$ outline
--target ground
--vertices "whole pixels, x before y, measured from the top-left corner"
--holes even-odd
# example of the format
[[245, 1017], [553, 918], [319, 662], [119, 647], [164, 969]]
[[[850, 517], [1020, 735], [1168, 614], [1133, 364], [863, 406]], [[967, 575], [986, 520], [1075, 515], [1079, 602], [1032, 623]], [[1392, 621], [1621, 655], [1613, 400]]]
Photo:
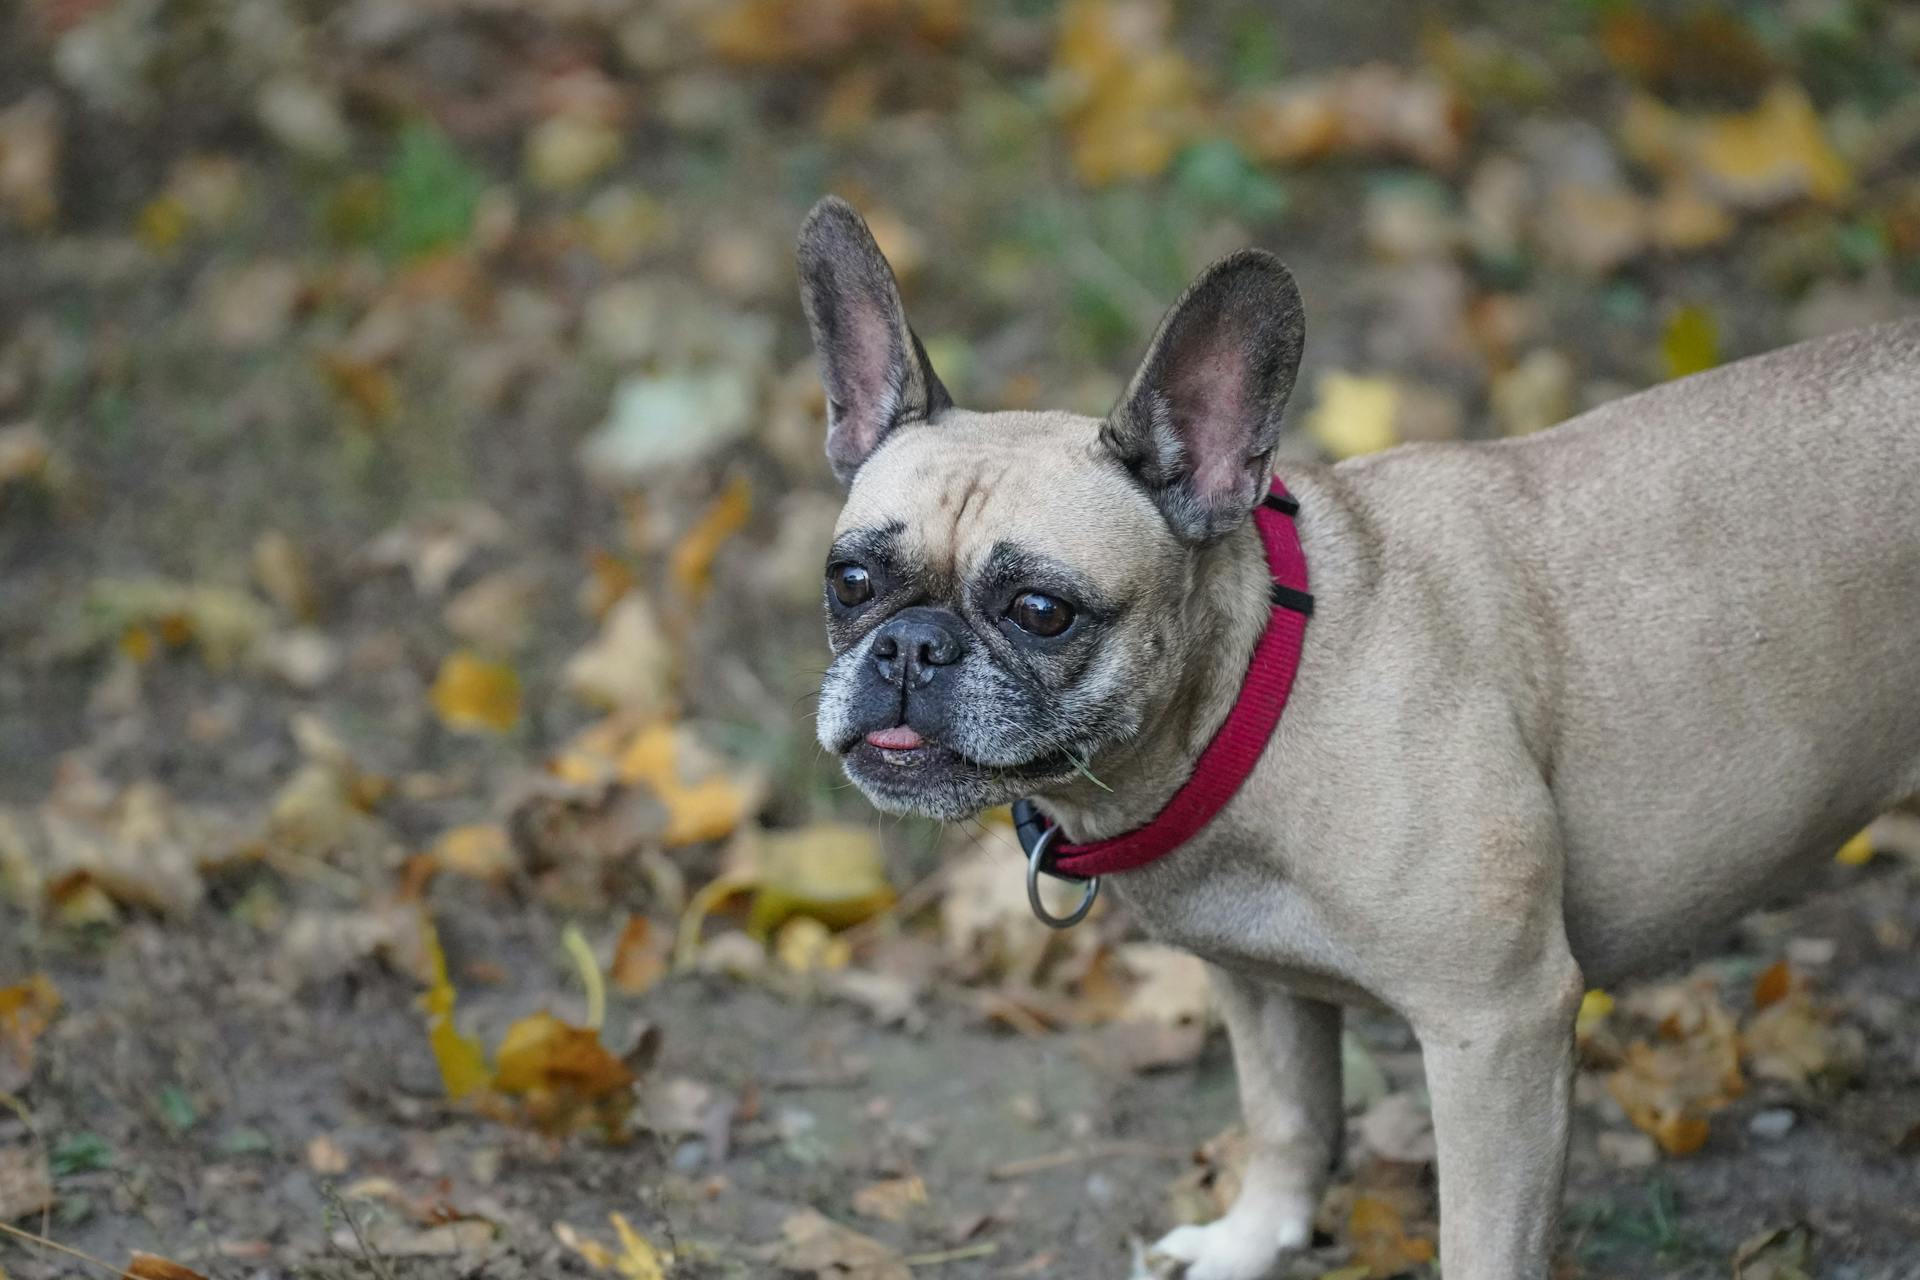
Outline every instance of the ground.
[[[1301, 279], [1311, 336], [1283, 457], [1353, 453], [1403, 440], [1520, 434], [1658, 379], [1920, 305], [1920, 21], [1898, 5], [1443, 4], [1396, 24], [1359, 5], [1251, 6], [889, 0], [328, 5], [27, 0], [0, 15], [0, 1223], [0, 1275], [61, 1276], [144, 1249], [213, 1277], [650, 1274], [681, 1276], [1134, 1276], [1137, 1244], [1217, 1210], [1233, 1179], [1233, 1071], [1188, 964], [1144, 945], [1117, 909], [1051, 940], [1025, 917], [1016, 854], [996, 819], [953, 831], [875, 818], [812, 744], [809, 698], [823, 663], [817, 572], [836, 503], [787, 255], [798, 218], [825, 189], [852, 196], [892, 257], [932, 359], [963, 405], [1107, 408], [1162, 308], [1210, 257], [1250, 242], [1282, 252]], [[1561, 1271], [1568, 1276], [1920, 1277], [1920, 842], [1898, 814], [1828, 868], [1810, 894], [1700, 944], [1688, 967], [1588, 999]], [[1416, 1046], [1391, 1018], [1349, 1019], [1350, 1140], [1302, 1276], [1422, 1274], [1435, 1222]], [[517, 1080], [500, 1049], [546, 1008], [575, 1029]], [[449, 1088], [474, 1041], [481, 1087]], [[619, 1263], [613, 1214], [639, 1234]]]

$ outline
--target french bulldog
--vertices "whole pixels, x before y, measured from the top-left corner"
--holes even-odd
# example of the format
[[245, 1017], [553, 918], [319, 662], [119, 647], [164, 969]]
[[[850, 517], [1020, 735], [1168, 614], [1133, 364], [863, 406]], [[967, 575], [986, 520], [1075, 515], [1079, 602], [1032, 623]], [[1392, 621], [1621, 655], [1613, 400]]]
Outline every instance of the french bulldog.
[[[1382, 1006], [1405, 1017], [1421, 1043], [1438, 1151], [1441, 1269], [1452, 1280], [1532, 1280], [1547, 1274], [1559, 1219], [1577, 1009], [1586, 990], [1663, 960], [1809, 873], [1876, 815], [1920, 788], [1920, 324], [1911, 319], [1788, 348], [1647, 390], [1522, 440], [1412, 445], [1338, 464], [1285, 466], [1315, 600], [1285, 713], [1234, 796], [1187, 844], [1111, 882], [1147, 931], [1206, 960], [1229, 1031], [1252, 1153], [1236, 1203], [1215, 1223], [1177, 1228], [1155, 1246], [1192, 1280], [1255, 1280], [1306, 1243], [1341, 1133], [1341, 1006]], [[799, 233], [799, 279], [828, 401], [827, 456], [848, 491], [826, 566], [824, 599], [832, 658], [818, 701], [818, 739], [878, 808], [954, 820], [1028, 796], [1073, 840], [1101, 840], [1141, 827], [1169, 802], [1235, 701], [1270, 612], [1268, 564], [1249, 517], [1264, 496], [1304, 341], [1303, 302], [1287, 270], [1267, 252], [1241, 251], [1205, 270], [1165, 317], [1129, 385], [1104, 420], [1060, 412], [974, 412], [955, 407], [912, 332], [891, 270], [853, 207], [828, 197]]]

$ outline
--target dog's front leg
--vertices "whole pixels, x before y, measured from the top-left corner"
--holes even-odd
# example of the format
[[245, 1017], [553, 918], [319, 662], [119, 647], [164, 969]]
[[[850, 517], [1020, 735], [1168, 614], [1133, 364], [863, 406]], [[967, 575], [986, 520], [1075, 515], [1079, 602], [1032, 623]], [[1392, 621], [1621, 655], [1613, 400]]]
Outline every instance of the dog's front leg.
[[1285, 1250], [1306, 1246], [1342, 1126], [1339, 1006], [1296, 997], [1279, 988], [1209, 965], [1231, 1042], [1249, 1140], [1249, 1157], [1238, 1196], [1226, 1216], [1208, 1225], [1179, 1227], [1159, 1241], [1154, 1251], [1187, 1264], [1183, 1274], [1186, 1280], [1255, 1280], [1268, 1274]]
[[1557, 1231], [1568, 1134], [1575, 1020], [1582, 990], [1578, 970], [1570, 956], [1500, 990], [1471, 1013], [1454, 1008], [1414, 1029], [1420, 1034], [1437, 1140], [1442, 1273], [1451, 1280], [1545, 1280]]

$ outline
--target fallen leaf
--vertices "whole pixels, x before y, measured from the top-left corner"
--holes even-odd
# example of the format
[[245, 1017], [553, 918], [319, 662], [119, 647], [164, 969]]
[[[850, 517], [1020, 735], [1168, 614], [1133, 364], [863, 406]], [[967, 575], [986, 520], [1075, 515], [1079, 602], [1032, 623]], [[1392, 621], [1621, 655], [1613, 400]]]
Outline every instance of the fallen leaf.
[[1062, 11], [1054, 64], [1054, 83], [1071, 142], [1072, 163], [1079, 178], [1092, 185], [1155, 177], [1164, 172], [1181, 146], [1193, 136], [1201, 122], [1198, 72], [1169, 41], [1172, 6], [1163, 0], [1072, 0]]
[[1614, 997], [1602, 989], [1591, 989], [1584, 994], [1576, 1019], [1576, 1037], [1583, 1040], [1591, 1037], [1602, 1027], [1615, 1008]]
[[292, 262], [263, 260], [241, 267], [218, 271], [207, 277], [202, 288], [211, 334], [222, 346], [238, 351], [262, 350], [286, 339], [304, 288], [300, 270]]
[[821, 973], [844, 969], [851, 961], [851, 948], [847, 942], [835, 937], [828, 926], [808, 916], [795, 916], [778, 927], [773, 936], [773, 953], [780, 963], [791, 972], [803, 974]]
[[854, 1211], [861, 1216], [891, 1223], [905, 1222], [914, 1212], [930, 1203], [924, 1180], [916, 1176], [882, 1180], [854, 1190], [851, 1200]]
[[1671, 177], [1696, 181], [1702, 190], [1738, 209], [1767, 209], [1802, 197], [1837, 205], [1853, 188], [1852, 170], [1827, 138], [1825, 127], [1804, 88], [1783, 81], [1770, 88], [1753, 110], [1743, 113], [1694, 117], [1678, 113], [1645, 93], [1632, 97], [1621, 122], [1622, 147], [1637, 161]]
[[1319, 76], [1294, 78], [1250, 97], [1240, 111], [1240, 133], [1253, 157], [1272, 163], [1299, 164], [1339, 156], [1409, 159], [1435, 169], [1451, 169], [1461, 157], [1472, 117], [1467, 102], [1438, 76], [1426, 71], [1409, 71], [1384, 63], [1372, 63]]
[[525, 146], [524, 166], [529, 180], [536, 186], [555, 191], [567, 191], [581, 187], [617, 163], [623, 149], [623, 134], [612, 122], [575, 113], [563, 113], [541, 120], [528, 134]]
[[0, 1223], [11, 1222], [44, 1212], [54, 1203], [54, 1192], [46, 1154], [37, 1146], [0, 1147]]
[[422, 914], [421, 926], [430, 972], [430, 985], [421, 1002], [428, 1017], [429, 1042], [449, 1099], [460, 1101], [486, 1088], [493, 1077], [483, 1047], [476, 1038], [460, 1034], [453, 1020], [457, 995], [448, 975], [446, 959], [431, 919]]
[[51, 1023], [62, 1003], [58, 989], [46, 974], [34, 974], [22, 982], [0, 989], [0, 1094], [17, 1093], [32, 1076], [35, 1042]]
[[1400, 1211], [1388, 1200], [1364, 1193], [1356, 1197], [1347, 1222], [1347, 1237], [1357, 1263], [1366, 1266], [1375, 1280], [1384, 1280], [1433, 1261], [1436, 1253], [1433, 1241], [1408, 1234]]
[[1763, 1009], [1780, 1001], [1794, 989], [1794, 974], [1785, 959], [1776, 962], [1761, 973], [1754, 983], [1752, 999], [1756, 1010]]
[[624, 783], [645, 783], [669, 810], [669, 824], [661, 840], [670, 847], [719, 839], [731, 833], [750, 813], [757, 802], [756, 787], [727, 773], [715, 755], [703, 748], [688, 729], [657, 722], [641, 729], [620, 753], [616, 763], [617, 778]]
[[87, 610], [92, 632], [102, 639], [120, 639], [136, 631], [144, 632], [149, 643], [177, 649], [193, 646], [212, 670], [226, 670], [247, 654], [272, 623], [268, 610], [248, 593], [212, 584], [188, 584], [159, 579], [102, 579], [95, 582], [88, 595]]
[[806, 1208], [788, 1216], [781, 1225], [782, 1241], [772, 1248], [770, 1260], [777, 1267], [808, 1274], [820, 1280], [911, 1280], [911, 1271], [896, 1251], [877, 1241], [834, 1222], [814, 1210]]
[[0, 111], [0, 211], [7, 213], [16, 224], [30, 231], [50, 227], [58, 214], [59, 173], [62, 143], [59, 101], [51, 91], [39, 90]]
[[517, 725], [521, 710], [521, 686], [517, 672], [505, 664], [489, 661], [462, 650], [449, 655], [441, 667], [429, 697], [443, 724], [457, 731], [505, 733]]
[[1510, 436], [1525, 435], [1552, 427], [1568, 417], [1573, 408], [1575, 374], [1572, 362], [1559, 351], [1543, 347], [1530, 352], [1513, 366], [1496, 374], [1489, 389], [1493, 414], [1503, 433]]
[[518, 864], [506, 829], [496, 824], [473, 824], [448, 830], [437, 839], [429, 854], [436, 869], [496, 884], [506, 881]]
[[37, 484], [49, 489], [57, 489], [64, 478], [65, 466], [57, 459], [50, 441], [44, 432], [35, 422], [26, 422], [0, 428], [0, 494], [13, 485]]
[[1711, 311], [1699, 304], [1679, 307], [1672, 315], [1663, 330], [1661, 348], [1667, 378], [1679, 378], [1714, 367], [1720, 362], [1719, 343], [1719, 327]]
[[749, 928], [766, 937], [795, 915], [809, 917], [833, 928], [844, 928], [873, 916], [893, 903], [894, 892], [885, 875], [883, 854], [878, 839], [869, 828], [847, 824], [821, 824], [797, 830], [765, 833], [756, 850], [756, 887]]
[[662, 468], [700, 461], [745, 435], [754, 423], [754, 389], [746, 372], [734, 366], [630, 377], [616, 386], [608, 418], [582, 446], [582, 462], [591, 475], [622, 484], [653, 478]]
[[1790, 989], [1757, 1011], [1740, 1030], [1740, 1045], [1752, 1075], [1802, 1088], [1819, 1077], [1846, 1077], [1858, 1067], [1864, 1056], [1864, 1041], [1857, 1028], [1836, 1024], [1804, 989]]
[[441, 615], [450, 633], [492, 655], [509, 654], [523, 647], [533, 634], [533, 609], [544, 589], [544, 580], [537, 574], [524, 569], [506, 569], [479, 579], [450, 597]]
[[1863, 830], [1844, 843], [1836, 853], [1835, 860], [1842, 865], [1851, 866], [1861, 866], [1871, 861], [1875, 850], [1872, 830]]
[[1764, 1230], [1745, 1240], [1736, 1250], [1731, 1260], [1734, 1280], [1810, 1280], [1814, 1237], [1811, 1228], [1801, 1224]]
[[1187, 951], [1152, 943], [1129, 943], [1118, 948], [1115, 959], [1137, 982], [1117, 1016], [1123, 1021], [1161, 1022], [1170, 1024], [1211, 1023], [1214, 1013], [1214, 993], [1204, 962]]
[[1651, 210], [1645, 199], [1617, 182], [1567, 178], [1554, 184], [1547, 194], [1545, 211], [1539, 222], [1542, 249], [1548, 258], [1595, 279], [1607, 275], [1644, 253], [1652, 238]]
[[1400, 404], [1400, 390], [1391, 378], [1371, 377], [1331, 370], [1320, 373], [1316, 386], [1318, 400], [1307, 421], [1308, 430], [1327, 452], [1338, 460], [1383, 450], [1398, 442], [1395, 424]]
[[1710, 1134], [1709, 1117], [1745, 1091], [1745, 1079], [1740, 1066], [1739, 1038], [1733, 1021], [1709, 983], [1686, 983], [1635, 992], [1630, 1001], [1633, 1012], [1656, 1019], [1660, 1027], [1658, 1043], [1637, 1039], [1626, 1046], [1622, 1065], [1607, 1077], [1606, 1087], [1636, 1127], [1652, 1136], [1669, 1155], [1688, 1155], [1704, 1146]]
[[288, 616], [299, 621], [312, 621], [318, 612], [318, 596], [305, 555], [293, 538], [281, 530], [271, 529], [264, 532], [255, 540], [252, 550], [252, 568], [254, 580], [271, 600]]
[[1367, 1150], [1380, 1158], [1400, 1164], [1421, 1165], [1432, 1163], [1437, 1156], [1432, 1117], [1428, 1108], [1409, 1092], [1393, 1092], [1382, 1098], [1361, 1115], [1356, 1124], [1357, 1135]]
[[744, 477], [736, 475], [721, 494], [711, 503], [696, 523], [673, 548], [670, 559], [670, 569], [674, 582], [688, 597], [697, 600], [704, 596], [710, 584], [713, 561], [721, 545], [744, 526], [751, 511], [750, 489]]
[[674, 656], [653, 607], [640, 592], [630, 592], [608, 610], [598, 636], [569, 660], [562, 676], [569, 693], [592, 707], [653, 716], [667, 709], [673, 694]]
[[646, 916], [630, 914], [616, 946], [610, 974], [615, 987], [624, 994], [639, 995], [652, 988], [667, 972], [669, 948], [665, 936], [654, 929]]
[[361, 551], [359, 561], [368, 568], [379, 570], [406, 569], [418, 594], [435, 598], [444, 592], [458, 572], [479, 552], [505, 541], [507, 525], [498, 513], [479, 503], [464, 503], [441, 509], [386, 531]]
[[209, 1280], [203, 1273], [159, 1256], [134, 1250], [122, 1275], [135, 1280]]
[[544, 1011], [522, 1019], [509, 1027], [498, 1049], [493, 1084], [500, 1092], [523, 1099], [530, 1119], [541, 1128], [560, 1133], [590, 1122], [612, 1136], [621, 1136], [633, 1104], [634, 1071], [607, 1049], [596, 1030], [570, 1025]]

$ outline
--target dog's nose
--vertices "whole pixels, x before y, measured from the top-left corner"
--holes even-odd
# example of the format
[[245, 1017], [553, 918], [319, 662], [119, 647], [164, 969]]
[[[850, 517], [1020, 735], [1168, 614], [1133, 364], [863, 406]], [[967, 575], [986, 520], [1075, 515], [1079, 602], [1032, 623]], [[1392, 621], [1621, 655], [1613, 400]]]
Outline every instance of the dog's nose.
[[876, 635], [871, 651], [881, 675], [889, 684], [923, 686], [931, 682], [938, 669], [956, 662], [965, 652], [967, 644], [965, 625], [951, 610], [914, 606], [901, 611], [882, 625]]

